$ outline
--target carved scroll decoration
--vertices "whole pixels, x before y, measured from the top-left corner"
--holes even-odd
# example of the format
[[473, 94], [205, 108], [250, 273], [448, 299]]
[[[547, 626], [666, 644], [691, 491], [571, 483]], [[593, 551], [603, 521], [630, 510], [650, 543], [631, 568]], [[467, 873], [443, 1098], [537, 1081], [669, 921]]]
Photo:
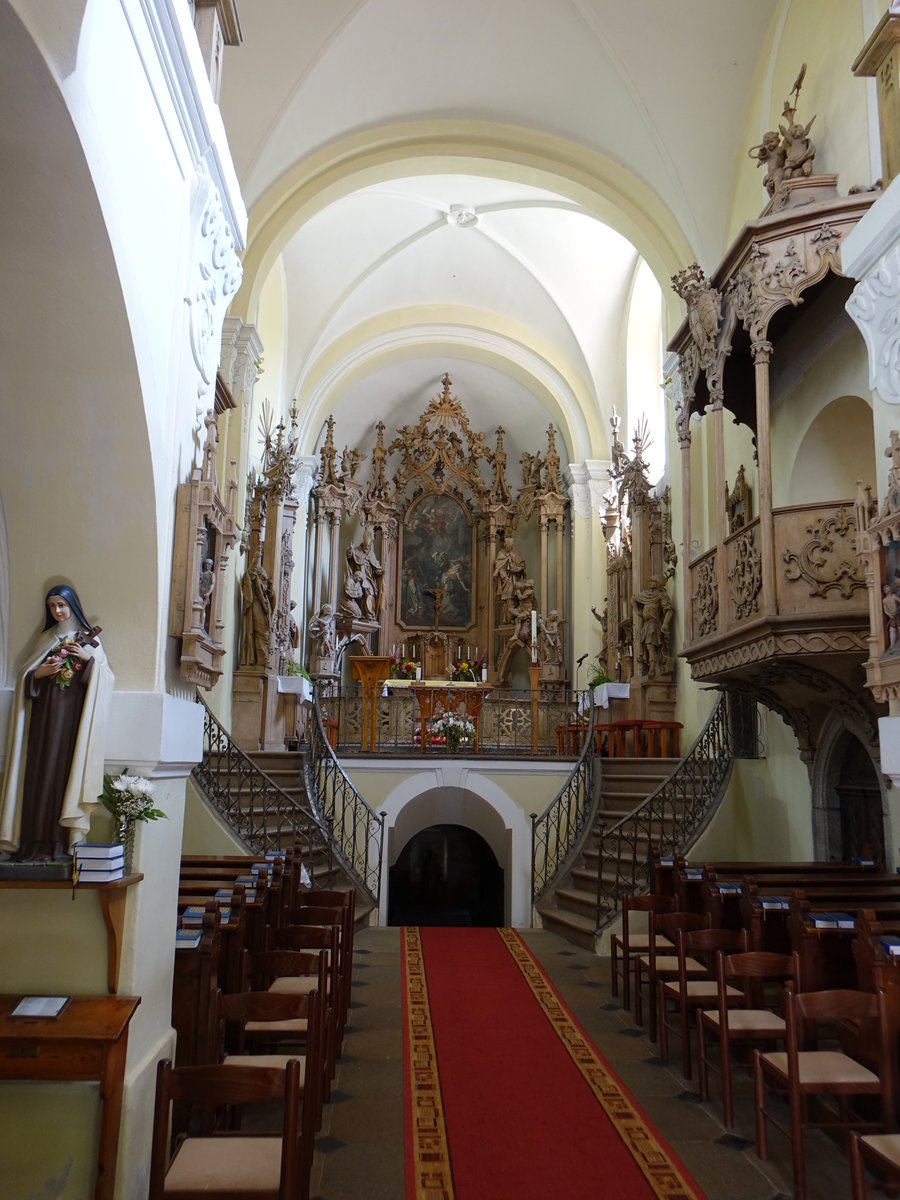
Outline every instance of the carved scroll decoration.
[[839, 590], [844, 599], [849, 599], [855, 590], [866, 587], [866, 582], [861, 572], [855, 549], [857, 526], [855, 515], [842, 506], [833, 514], [821, 518], [816, 524], [807, 526], [808, 540], [799, 551], [787, 549], [783, 552], [783, 561], [788, 564], [784, 577], [792, 582], [802, 580], [810, 587], [809, 596], [824, 597], [832, 590]]
[[755, 543], [755, 529], [750, 528], [733, 542], [734, 562], [728, 572], [729, 589], [736, 617], [742, 619], [758, 611], [758, 599], [762, 584], [761, 555]]
[[695, 627], [701, 637], [715, 632], [718, 618], [718, 588], [715, 567], [715, 556], [714, 555], [700, 561], [691, 569], [697, 584], [696, 590], [692, 594], [692, 601], [694, 605]]

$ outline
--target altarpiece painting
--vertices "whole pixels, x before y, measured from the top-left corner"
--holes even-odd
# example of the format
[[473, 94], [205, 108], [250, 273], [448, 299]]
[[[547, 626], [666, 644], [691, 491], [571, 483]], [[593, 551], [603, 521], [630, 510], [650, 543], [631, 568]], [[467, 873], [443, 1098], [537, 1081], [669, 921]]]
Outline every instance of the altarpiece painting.
[[[429, 494], [411, 504], [401, 528], [399, 587], [401, 624], [408, 628], [468, 629], [474, 621], [473, 569], [474, 553], [474, 530], [466, 509], [450, 495]], [[440, 602], [436, 621], [436, 601]]]

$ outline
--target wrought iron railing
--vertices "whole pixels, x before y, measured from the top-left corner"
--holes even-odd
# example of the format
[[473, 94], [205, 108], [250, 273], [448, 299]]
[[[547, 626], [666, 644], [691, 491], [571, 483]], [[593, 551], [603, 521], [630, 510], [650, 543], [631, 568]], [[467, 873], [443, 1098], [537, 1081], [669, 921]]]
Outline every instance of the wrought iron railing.
[[631, 813], [607, 830], [601, 830], [597, 885], [597, 928], [611, 921], [620, 910], [623, 896], [647, 891], [650, 884], [651, 846], [658, 845], [662, 856], [687, 849], [692, 838], [708, 820], [722, 796], [733, 761], [729, 729], [727, 696], [723, 693], [699, 737], [671, 775]]
[[600, 760], [596, 757], [593, 727], [594, 708], [584, 728], [584, 741], [578, 758], [567, 781], [541, 815], [531, 814], [532, 830], [532, 903], [537, 902], [557, 876], [566, 868], [579, 849], [584, 832], [594, 820], [600, 786]]
[[197, 696], [204, 709], [204, 752], [202, 761], [193, 768], [192, 775], [214, 807], [238, 835], [258, 854], [299, 844], [304, 848], [304, 859], [312, 873], [315, 869], [312, 858], [323, 860], [324, 869], [330, 873], [333, 861], [329, 831], [310, 811], [282, 789], [239, 748], [208, 707], [202, 697]]
[[[341, 768], [325, 730], [318, 696], [315, 697], [310, 725], [309, 749], [304, 762], [307, 790], [317, 814], [332, 830], [334, 852], [377, 904], [380, 894], [383, 847], [384, 818], [373, 811]], [[329, 715], [332, 710], [332, 701], [329, 697]]]

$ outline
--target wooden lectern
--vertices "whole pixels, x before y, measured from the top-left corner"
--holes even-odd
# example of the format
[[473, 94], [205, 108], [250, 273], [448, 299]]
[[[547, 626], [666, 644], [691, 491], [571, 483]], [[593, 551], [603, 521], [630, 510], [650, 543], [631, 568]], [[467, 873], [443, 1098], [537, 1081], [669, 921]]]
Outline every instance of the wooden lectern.
[[363, 699], [363, 714], [361, 738], [361, 751], [375, 750], [377, 746], [377, 703], [379, 691], [391, 674], [391, 658], [387, 656], [378, 656], [368, 655], [350, 657], [352, 675], [361, 683]]

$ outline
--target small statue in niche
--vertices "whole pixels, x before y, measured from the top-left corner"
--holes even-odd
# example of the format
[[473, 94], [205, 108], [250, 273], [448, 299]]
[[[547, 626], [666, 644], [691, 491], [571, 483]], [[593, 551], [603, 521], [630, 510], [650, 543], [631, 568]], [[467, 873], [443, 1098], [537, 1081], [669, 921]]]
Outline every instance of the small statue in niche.
[[640, 618], [639, 642], [636, 655], [645, 673], [652, 678], [672, 671], [672, 661], [665, 648], [667, 643], [674, 610], [668, 594], [665, 575], [655, 574], [647, 587], [633, 597], [632, 605]]
[[749, 486], [746, 481], [744, 465], [742, 463], [738, 470], [733, 490], [728, 494], [726, 480], [726, 510], [730, 534], [734, 533], [739, 529], [744, 527], [751, 518], [751, 495]]
[[291, 600], [288, 619], [288, 638], [292, 649], [296, 651], [299, 647], [299, 628], [295, 619], [293, 613], [297, 606], [297, 601]]
[[5, 774], [0, 801], [0, 848], [13, 852], [19, 860], [49, 860], [68, 857], [73, 846], [87, 836], [103, 784], [105, 719], [115, 680], [97, 636], [100, 630], [87, 621], [75, 589], [63, 584], [50, 589], [45, 598], [45, 624], [18, 676], [9, 728]]
[[208, 611], [210, 604], [210, 600], [215, 587], [215, 575], [213, 569], [213, 560], [210, 558], [204, 558], [198, 581], [198, 591], [203, 607], [204, 612]]
[[888, 650], [893, 652], [900, 641], [900, 596], [891, 588], [890, 584], [885, 583], [882, 588], [882, 608], [887, 622], [889, 643]]

